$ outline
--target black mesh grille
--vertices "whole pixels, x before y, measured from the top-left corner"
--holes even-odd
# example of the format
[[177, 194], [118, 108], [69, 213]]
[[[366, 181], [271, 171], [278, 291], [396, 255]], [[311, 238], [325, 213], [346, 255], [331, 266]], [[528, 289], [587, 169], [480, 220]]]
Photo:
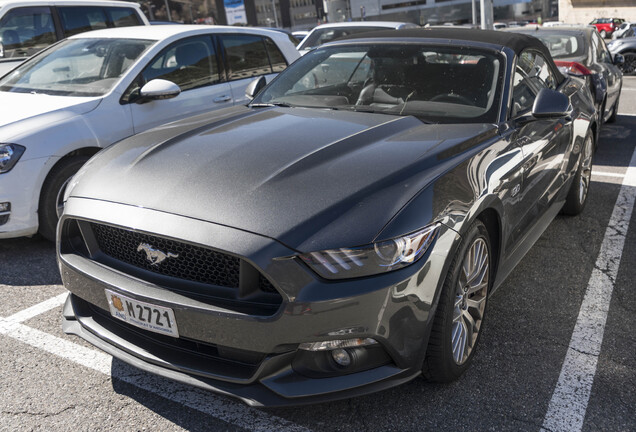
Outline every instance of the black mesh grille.
[[[227, 254], [173, 240], [99, 224], [91, 223], [91, 227], [101, 251], [105, 254], [122, 262], [159, 274], [196, 282], [232, 288], [239, 288], [240, 259]], [[161, 253], [169, 255], [159, 264], [154, 264], [147, 258], [155, 254], [149, 248], [159, 251], [157, 259], [161, 259]]]

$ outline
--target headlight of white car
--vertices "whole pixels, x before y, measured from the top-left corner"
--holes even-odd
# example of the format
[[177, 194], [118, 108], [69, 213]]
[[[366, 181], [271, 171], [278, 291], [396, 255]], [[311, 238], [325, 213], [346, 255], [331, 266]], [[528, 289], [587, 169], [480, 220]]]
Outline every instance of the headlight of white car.
[[15, 144], [0, 144], [0, 174], [10, 171], [20, 158], [26, 149], [26, 147]]

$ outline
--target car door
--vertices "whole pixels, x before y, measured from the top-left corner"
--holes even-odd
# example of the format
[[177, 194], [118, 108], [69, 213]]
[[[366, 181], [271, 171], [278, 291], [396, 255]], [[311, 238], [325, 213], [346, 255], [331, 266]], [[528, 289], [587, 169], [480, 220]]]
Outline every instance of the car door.
[[256, 35], [238, 34], [226, 34], [219, 36], [226, 61], [229, 83], [234, 104], [247, 103], [248, 99], [245, 93], [246, 86], [255, 78], [264, 75], [268, 83], [279, 72], [283, 70], [287, 65], [284, 57], [274, 42], [269, 38]]
[[601, 70], [607, 84], [607, 97], [605, 105], [605, 110], [603, 114], [604, 121], [609, 116], [615, 105], [619, 97], [622, 83], [622, 74], [620, 70], [613, 62], [613, 57], [610, 53], [604, 41], [594, 32], [592, 35], [592, 45], [595, 52], [595, 63], [597, 63]]
[[546, 88], [555, 90], [557, 86], [556, 75], [542, 54], [528, 49], [519, 56], [513, 79], [513, 90], [511, 112], [511, 124], [515, 131], [511, 139], [522, 149], [524, 162], [523, 163], [521, 183], [515, 194], [517, 200], [514, 205], [511, 234], [508, 246], [512, 248], [519, 242], [551, 207], [557, 194], [563, 185], [567, 160], [565, 156], [570, 140], [570, 128], [566, 126], [567, 119], [536, 119], [531, 116], [532, 106], [540, 90]]
[[[229, 83], [225, 79], [224, 75], [220, 73], [218, 56], [210, 34], [182, 39], [173, 43], [160, 52], [144, 69], [127, 90], [122, 99], [130, 104], [134, 128], [137, 133], [162, 124], [207, 111], [232, 106], [232, 95]], [[181, 93], [173, 99], [157, 100], [138, 104], [132, 96], [146, 83], [154, 79], [163, 79], [176, 83], [181, 89]]]

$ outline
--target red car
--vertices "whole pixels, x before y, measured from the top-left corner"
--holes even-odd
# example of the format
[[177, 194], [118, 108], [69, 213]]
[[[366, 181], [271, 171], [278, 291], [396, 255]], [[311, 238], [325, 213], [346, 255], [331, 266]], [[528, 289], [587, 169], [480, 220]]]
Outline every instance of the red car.
[[594, 25], [597, 29], [602, 38], [610, 37], [613, 32], [625, 21], [624, 19], [614, 18], [599, 18], [593, 20], [589, 25]]

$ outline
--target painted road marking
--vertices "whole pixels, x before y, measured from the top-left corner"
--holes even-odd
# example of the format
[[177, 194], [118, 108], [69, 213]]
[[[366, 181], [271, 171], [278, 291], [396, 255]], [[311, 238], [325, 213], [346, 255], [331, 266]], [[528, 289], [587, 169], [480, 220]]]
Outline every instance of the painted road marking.
[[72, 342], [22, 324], [22, 322], [60, 306], [65, 302], [66, 292], [15, 314], [7, 318], [0, 318], [0, 334], [8, 336], [24, 343], [132, 385], [183, 405], [238, 427], [253, 431], [279, 431], [304, 432], [309, 430], [279, 417], [273, 416], [230, 399], [223, 398], [203, 390], [146, 373], [120, 361], [113, 375], [112, 366], [112, 357], [106, 353], [79, 345]]
[[636, 197], [636, 149], [633, 154], [616, 201], [580, 310], [557, 384], [551, 399], [543, 424], [543, 430], [581, 432], [588, 404], [603, 340], [604, 330], [614, 286], [618, 272], [627, 233]]
[[42, 302], [38, 304], [21, 311], [3, 320], [14, 323], [21, 323], [57, 307], [61, 306], [65, 302], [68, 292], [64, 291], [66, 292]]
[[592, 174], [594, 176], [613, 177], [620, 178], [624, 178], [625, 176], [624, 174], [608, 172], [604, 172], [594, 171], [593, 169]]

